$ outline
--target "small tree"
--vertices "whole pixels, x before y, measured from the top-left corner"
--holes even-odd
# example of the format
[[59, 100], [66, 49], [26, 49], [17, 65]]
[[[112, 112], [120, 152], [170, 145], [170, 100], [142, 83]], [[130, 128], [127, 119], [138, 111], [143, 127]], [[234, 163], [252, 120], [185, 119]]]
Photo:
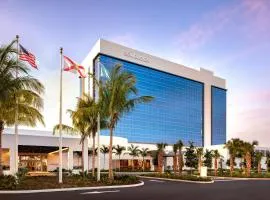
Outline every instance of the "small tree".
[[107, 146], [103, 145], [102, 145], [101, 149], [100, 147], [101, 152], [103, 155], [103, 169], [105, 169], [105, 158], [106, 154], [110, 153], [109, 152], [109, 148]]
[[255, 155], [257, 166], [257, 171], [259, 175], [261, 172], [261, 161], [263, 157], [263, 153], [261, 152], [256, 152]]
[[256, 141], [251, 142], [253, 143], [245, 142], [241, 145], [242, 149], [245, 155], [246, 167], [246, 175], [249, 176], [250, 176], [251, 172], [252, 156], [251, 156], [254, 151], [255, 145], [258, 145], [258, 142]]
[[140, 151], [140, 155], [142, 156], [143, 160], [142, 168], [144, 172], [145, 166], [145, 159], [144, 159], [149, 153], [149, 148], [142, 148]]
[[129, 155], [132, 156], [132, 170], [134, 170], [134, 158], [138, 156], [140, 151], [138, 146], [134, 146], [132, 143], [130, 147], [128, 147]]
[[202, 162], [203, 148], [197, 148], [196, 152], [198, 160], [198, 172], [200, 173], [201, 172]]
[[123, 146], [117, 145], [112, 148], [116, 151], [114, 152], [116, 156], [117, 154], [119, 158], [119, 172], [121, 169], [120, 159], [123, 152], [124, 151], [127, 149]]
[[[219, 152], [217, 151], [219, 150], [214, 150], [213, 153], [214, 161], [215, 175], [216, 176], [217, 176], [218, 164], [218, 158], [219, 160], [221, 156]], [[221, 164], [222, 166], [222, 163]]]
[[195, 150], [195, 145], [194, 147], [193, 142], [189, 142], [189, 145], [186, 149], [185, 156], [186, 160], [185, 165], [190, 168], [191, 168], [191, 174], [192, 172], [192, 168], [196, 168], [198, 164], [198, 161], [197, 156]]
[[213, 155], [212, 157], [212, 151], [207, 149], [206, 150], [204, 156], [204, 161], [203, 161], [205, 166], [211, 169], [212, 167], [212, 159]]
[[180, 140], [177, 142], [178, 150], [178, 162], [179, 174], [182, 174], [182, 172], [184, 165], [182, 150], [184, 146], [184, 142], [183, 144], [182, 140]]

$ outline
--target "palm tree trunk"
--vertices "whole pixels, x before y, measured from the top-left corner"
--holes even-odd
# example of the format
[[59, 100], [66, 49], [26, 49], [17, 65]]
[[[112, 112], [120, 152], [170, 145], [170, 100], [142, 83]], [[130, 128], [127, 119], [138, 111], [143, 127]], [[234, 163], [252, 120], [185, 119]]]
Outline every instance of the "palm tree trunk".
[[177, 170], [177, 156], [175, 152], [173, 159], [173, 166], [174, 174], [176, 174]]
[[92, 176], [96, 175], [95, 174], [95, 137], [93, 132], [93, 138], [92, 136], [93, 140], [92, 153]]
[[103, 165], [103, 171], [105, 168], [105, 153], [102, 155], [104, 156]]
[[113, 138], [113, 129], [114, 128], [110, 127], [110, 137], [109, 152], [109, 179], [112, 181], [114, 177], [113, 176], [112, 161], [112, 154]]
[[4, 128], [4, 121], [0, 120], [0, 176], [3, 175], [3, 171], [2, 160], [2, 135]]
[[216, 157], [214, 162], [216, 163], [214, 163], [215, 167], [214, 165], [215, 169], [215, 176], [217, 176], [217, 168], [218, 166], [217, 165], [218, 161], [217, 163], [217, 159]]
[[159, 152], [158, 159], [158, 166], [159, 170], [158, 168], [160, 174], [161, 172], [162, 174], [163, 162], [163, 152]]
[[84, 140], [82, 140], [82, 161], [81, 159], [82, 163], [81, 161], [82, 169], [83, 174], [85, 170], [84, 167], [84, 154], [83, 156], [84, 148]]
[[120, 157], [122, 155], [119, 155], [119, 173], [121, 170]]
[[143, 156], [143, 166], [142, 164], [143, 171], [144, 173], [145, 164], [144, 166], [145, 162], [144, 164], [144, 158]]
[[251, 156], [249, 152], [246, 153], [246, 158], [247, 172], [247, 176], [250, 176], [251, 168]]
[[258, 174], [261, 174], [261, 161], [259, 161], [258, 164]]
[[231, 154], [230, 157], [230, 175], [232, 176], [233, 175], [234, 167], [234, 158]]
[[202, 165], [201, 156], [199, 156], [198, 161], [198, 169], [199, 175], [201, 172], [201, 167]]
[[134, 157], [132, 157], [132, 171], [134, 171]]
[[179, 165], [178, 163], [179, 167], [179, 175], [183, 174], [182, 173], [183, 163], [182, 153], [180, 152], [179, 151], [179, 156], [178, 161]]

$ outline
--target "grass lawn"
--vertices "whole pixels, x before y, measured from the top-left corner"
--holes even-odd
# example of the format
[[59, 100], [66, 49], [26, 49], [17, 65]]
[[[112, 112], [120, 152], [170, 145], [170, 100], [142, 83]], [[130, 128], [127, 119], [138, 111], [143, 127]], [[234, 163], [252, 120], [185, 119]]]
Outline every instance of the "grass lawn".
[[134, 184], [139, 183], [138, 177], [125, 175], [119, 176], [120, 175], [115, 176], [114, 181], [110, 182], [106, 174], [101, 176], [101, 181], [99, 182], [96, 181], [96, 177], [93, 177], [89, 175], [85, 176], [77, 175], [70, 176], [63, 176], [63, 184], [58, 184], [58, 176], [34, 176], [36, 177], [27, 176], [22, 178], [17, 182], [14, 176], [4, 176], [0, 177], [0, 190], [23, 190], [46, 189], [61, 188], [84, 187], [105, 186], [110, 185], [119, 185]]

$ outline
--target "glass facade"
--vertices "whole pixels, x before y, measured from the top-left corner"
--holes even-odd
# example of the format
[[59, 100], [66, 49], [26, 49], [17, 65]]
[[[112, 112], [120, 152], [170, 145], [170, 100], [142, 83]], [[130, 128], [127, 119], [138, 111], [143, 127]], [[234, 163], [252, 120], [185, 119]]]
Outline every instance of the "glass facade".
[[211, 144], [214, 145], [224, 144], [226, 141], [226, 90], [212, 86], [211, 90], [212, 100], [212, 125]]
[[[133, 111], [124, 115], [120, 120], [115, 128], [114, 135], [127, 138], [129, 142], [148, 143], [159, 143], [164, 142], [170, 144], [175, 144], [180, 138], [186, 145], [188, 141], [193, 141], [196, 146], [203, 146], [203, 98], [204, 86], [202, 83], [160, 71], [136, 64], [114, 58], [104, 55], [99, 55], [94, 62], [96, 67], [99, 59], [100, 65], [100, 69], [101, 79], [106, 79], [112, 67], [116, 64], [120, 64], [123, 66], [123, 70], [127, 70], [136, 76], [137, 81], [136, 86], [138, 89], [140, 95], [149, 95], [155, 98], [152, 102], [138, 105]], [[109, 135], [109, 130], [102, 130], [101, 135]]]

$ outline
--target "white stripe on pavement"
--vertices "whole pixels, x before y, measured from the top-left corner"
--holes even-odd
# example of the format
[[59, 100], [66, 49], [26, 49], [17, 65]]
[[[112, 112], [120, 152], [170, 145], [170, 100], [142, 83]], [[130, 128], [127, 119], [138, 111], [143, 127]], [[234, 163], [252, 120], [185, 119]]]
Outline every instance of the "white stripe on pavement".
[[113, 190], [111, 191], [99, 191], [87, 192], [81, 193], [82, 195], [89, 194], [96, 194], [109, 193], [113, 193], [120, 192], [120, 190]]
[[150, 180], [148, 181], [155, 182], [160, 182], [161, 183], [165, 181], [155, 180]]

